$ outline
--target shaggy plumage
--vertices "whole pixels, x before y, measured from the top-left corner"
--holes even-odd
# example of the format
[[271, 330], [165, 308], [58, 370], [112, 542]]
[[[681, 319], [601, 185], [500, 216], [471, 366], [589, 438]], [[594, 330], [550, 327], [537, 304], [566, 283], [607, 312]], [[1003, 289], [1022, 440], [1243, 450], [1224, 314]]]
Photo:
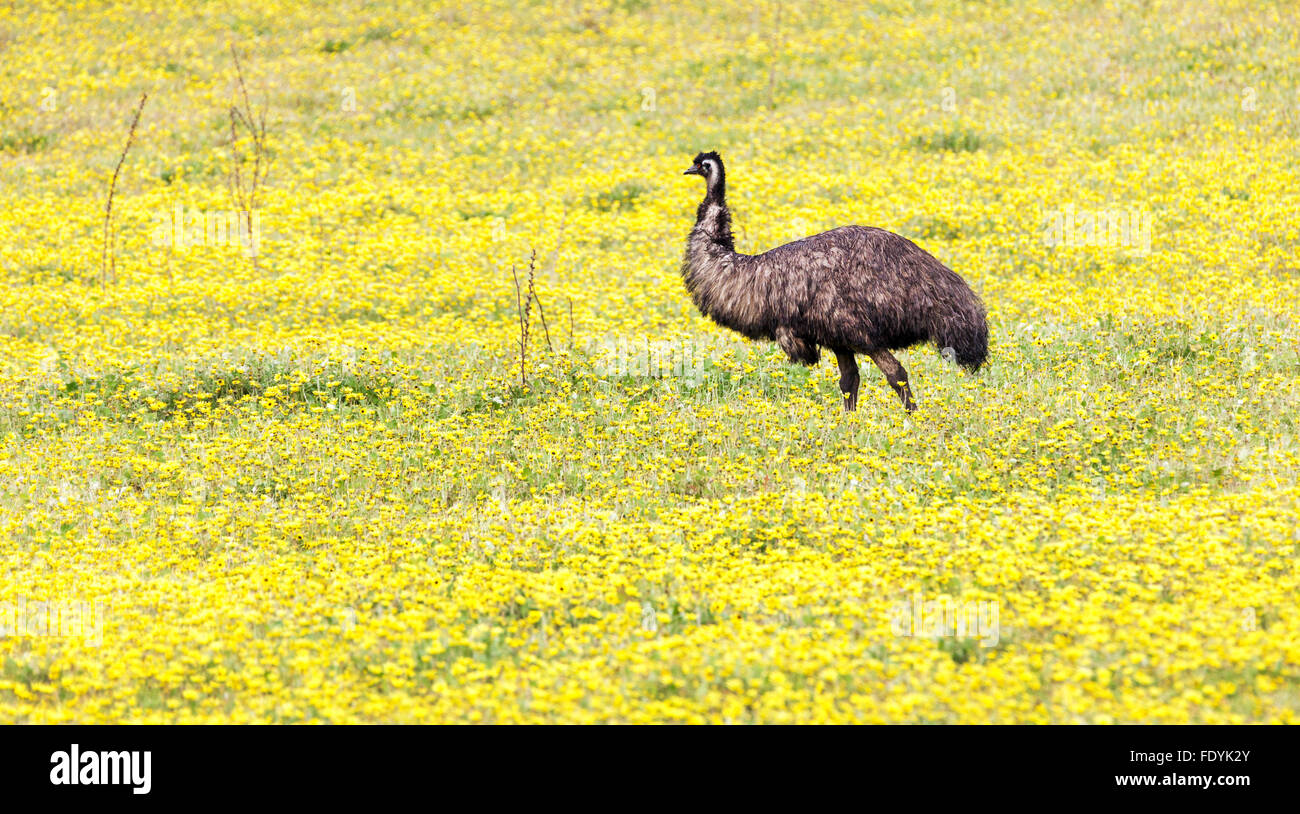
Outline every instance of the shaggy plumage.
[[682, 267], [684, 282], [701, 312], [720, 324], [755, 340], [775, 340], [792, 361], [813, 366], [819, 361], [821, 346], [837, 354], [846, 411], [855, 409], [859, 379], [855, 353], [868, 354], [880, 368], [908, 411], [915, 409], [906, 372], [890, 352], [928, 341], [944, 350], [944, 356], [975, 372], [987, 358], [987, 329], [984, 306], [962, 278], [906, 238], [876, 227], [844, 226], [754, 255], [736, 254], [726, 200], [725, 169], [717, 152], [700, 153], [686, 173], [702, 175], [708, 187], [689, 238]]

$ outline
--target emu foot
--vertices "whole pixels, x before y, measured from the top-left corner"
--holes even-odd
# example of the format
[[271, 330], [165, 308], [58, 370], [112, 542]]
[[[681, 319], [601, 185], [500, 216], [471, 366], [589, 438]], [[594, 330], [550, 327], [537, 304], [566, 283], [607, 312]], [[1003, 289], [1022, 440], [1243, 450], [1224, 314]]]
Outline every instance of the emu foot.
[[917, 406], [912, 397], [908, 382], [905, 380], [901, 382], [893, 385], [900, 398], [906, 412], [911, 413], [915, 411]]

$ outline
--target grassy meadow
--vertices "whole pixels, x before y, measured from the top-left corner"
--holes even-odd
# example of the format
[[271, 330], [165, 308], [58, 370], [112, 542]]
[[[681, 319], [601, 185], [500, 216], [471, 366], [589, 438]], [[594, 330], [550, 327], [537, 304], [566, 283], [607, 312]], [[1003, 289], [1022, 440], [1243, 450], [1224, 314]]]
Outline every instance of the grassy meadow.
[[[1300, 717], [1300, 305], [1300, 20], [1292, 2], [687, 2], [14, 3], [0, 13], [0, 722], [945, 722], [949, 723], [1296, 722]], [[725, 158], [738, 251], [752, 253], [841, 224], [880, 225], [910, 238], [964, 276], [989, 308], [990, 364], [975, 377], [958, 371], [929, 346], [900, 353], [921, 408], [910, 416], [866, 358], [858, 412], [844, 415], [833, 356], [811, 369], [791, 365], [773, 343], [747, 343], [699, 315], [678, 272], [703, 185], [681, 172], [705, 149]], [[519, 299], [533, 251], [535, 295], [521, 380]], [[149, 94], [115, 184], [107, 252], [104, 207], [141, 93]], [[265, 153], [230, 113], [232, 104], [265, 119]], [[923, 624], [948, 607], [983, 613], [963, 629]], [[265, 172], [252, 207], [234, 194]], [[249, 208], [244, 232], [224, 213]]]

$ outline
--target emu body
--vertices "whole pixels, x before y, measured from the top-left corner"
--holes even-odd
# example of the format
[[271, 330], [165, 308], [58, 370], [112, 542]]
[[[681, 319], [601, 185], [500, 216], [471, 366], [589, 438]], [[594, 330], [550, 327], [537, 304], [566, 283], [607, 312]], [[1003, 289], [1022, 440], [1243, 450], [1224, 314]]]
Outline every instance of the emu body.
[[682, 267], [683, 280], [699, 310], [711, 319], [754, 340], [775, 340], [792, 362], [815, 366], [824, 347], [837, 355], [846, 412], [856, 409], [859, 375], [855, 354], [867, 354], [880, 368], [908, 411], [916, 409], [906, 372], [891, 352], [928, 341], [951, 351], [952, 360], [975, 372], [987, 358], [987, 330], [984, 306], [966, 283], [937, 259], [898, 234], [872, 227], [846, 226], [782, 245], [756, 256], [736, 253], [725, 196], [725, 171], [718, 153], [701, 153], [687, 173], [705, 176], [708, 187], [689, 238]]

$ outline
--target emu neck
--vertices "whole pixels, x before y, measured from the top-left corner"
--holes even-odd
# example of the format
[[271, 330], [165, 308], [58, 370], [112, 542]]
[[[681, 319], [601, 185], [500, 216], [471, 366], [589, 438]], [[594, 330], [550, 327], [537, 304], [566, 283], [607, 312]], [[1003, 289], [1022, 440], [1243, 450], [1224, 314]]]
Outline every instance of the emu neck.
[[690, 234], [682, 269], [685, 284], [700, 311], [716, 322], [753, 338], [768, 334], [769, 313], [761, 291], [754, 285], [754, 280], [738, 266], [737, 261], [743, 257], [735, 253], [729, 213], [720, 184], [711, 189], [699, 208], [696, 223]]
[[734, 252], [734, 239], [731, 231], [730, 216], [725, 197], [725, 179], [721, 179], [711, 188], [697, 210], [697, 219], [692, 234], [691, 249], [698, 247], [711, 252]]

